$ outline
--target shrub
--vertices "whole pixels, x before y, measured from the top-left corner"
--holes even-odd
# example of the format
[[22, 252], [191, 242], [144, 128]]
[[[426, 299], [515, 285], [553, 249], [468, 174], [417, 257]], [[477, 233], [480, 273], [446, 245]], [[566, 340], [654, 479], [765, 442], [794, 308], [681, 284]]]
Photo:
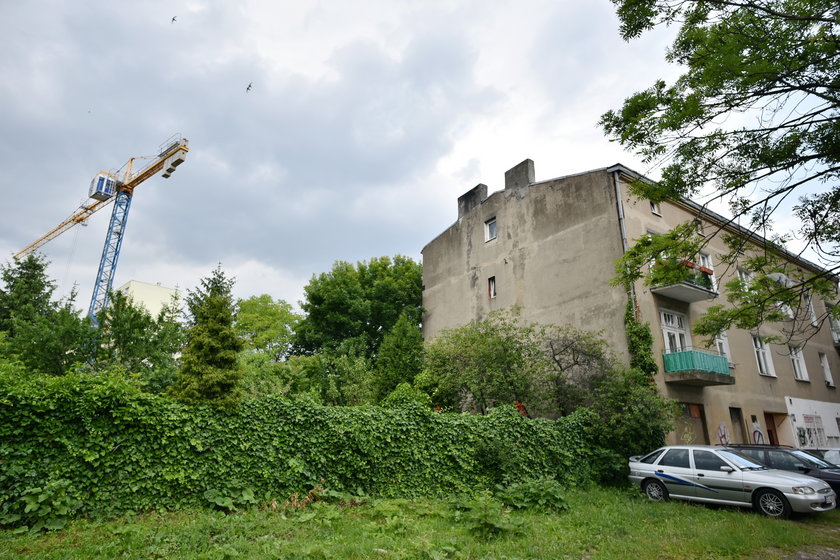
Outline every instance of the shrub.
[[[566, 486], [589, 482], [591, 475], [593, 413], [584, 411], [556, 421], [524, 418], [513, 406], [496, 407], [486, 416], [437, 413], [426, 407], [328, 407], [280, 396], [245, 402], [236, 411], [223, 411], [208, 405], [190, 406], [143, 392], [116, 375], [89, 376], [75, 372], [60, 378], [22, 376], [11, 367], [8, 373], [0, 372], [0, 455], [3, 459], [0, 488], [5, 513], [16, 513], [31, 490], [59, 480], [68, 500], [68, 515], [109, 516], [123, 512], [200, 505], [231, 509], [257, 503], [281, 502], [295, 492], [305, 493], [314, 488], [384, 497], [442, 496], [479, 492], [497, 482], [508, 484], [522, 478], [554, 477]], [[491, 478], [476, 458], [478, 449], [489, 441], [505, 452], [501, 471]], [[23, 519], [5, 518], [4, 524], [28, 523]]]

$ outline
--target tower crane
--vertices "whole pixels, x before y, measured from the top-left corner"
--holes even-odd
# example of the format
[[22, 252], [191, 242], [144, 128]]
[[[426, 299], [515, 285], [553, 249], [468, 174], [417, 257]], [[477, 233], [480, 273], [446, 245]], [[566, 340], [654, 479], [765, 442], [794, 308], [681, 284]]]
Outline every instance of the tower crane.
[[101, 171], [91, 181], [88, 201], [69, 217], [47, 233], [14, 255], [15, 260], [25, 256], [76, 225], [85, 223], [91, 215], [113, 202], [114, 205], [91, 300], [88, 316], [96, 324], [98, 314], [108, 305], [109, 299], [134, 189], [140, 184], [161, 171], [164, 178], [169, 178], [177, 166], [184, 162], [189, 149], [187, 139], [175, 134], [160, 145], [156, 156], [149, 157], [152, 161], [136, 170], [133, 169], [135, 160], [141, 158], [133, 157], [124, 165], [125, 171], [121, 179], [116, 173]]

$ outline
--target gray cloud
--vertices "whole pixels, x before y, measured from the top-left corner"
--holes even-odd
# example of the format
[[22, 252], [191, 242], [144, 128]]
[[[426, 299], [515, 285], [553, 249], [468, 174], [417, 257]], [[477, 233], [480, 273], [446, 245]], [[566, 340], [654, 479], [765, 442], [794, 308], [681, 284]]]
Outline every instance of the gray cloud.
[[[607, 75], [613, 88], [621, 80], [620, 45], [609, 2], [587, 4], [531, 0], [522, 6], [492, 6], [477, 2], [408, 4], [365, 2], [348, 11], [341, 7], [280, 6], [257, 2], [244, 7], [225, 2], [72, 3], [47, 1], [0, 4], [0, 18], [17, 22], [0, 36], [0, 164], [4, 171], [0, 191], [6, 213], [0, 223], [0, 251], [15, 252], [59, 222], [86, 198], [88, 182], [98, 170], [119, 168], [131, 157], [151, 154], [174, 131], [190, 139], [190, 156], [169, 180], [155, 177], [136, 190], [116, 282], [138, 279], [190, 288], [198, 270], [208, 274], [217, 262], [260, 275], [240, 282], [294, 302], [301, 296], [290, 287], [329, 267], [337, 259], [352, 261], [399, 253], [418, 258], [421, 247], [454, 220], [455, 199], [475, 181], [500, 181], [502, 169], [557, 143], [556, 115], [564, 115], [563, 129], [592, 130], [595, 114], [588, 88]], [[95, 277], [110, 210], [93, 217], [90, 226], [52, 241], [44, 250], [65, 290], [77, 282], [83, 304]], [[572, 141], [582, 153], [602, 150], [608, 143], [595, 131]], [[510, 17], [527, 22], [521, 33], [507, 29]]]

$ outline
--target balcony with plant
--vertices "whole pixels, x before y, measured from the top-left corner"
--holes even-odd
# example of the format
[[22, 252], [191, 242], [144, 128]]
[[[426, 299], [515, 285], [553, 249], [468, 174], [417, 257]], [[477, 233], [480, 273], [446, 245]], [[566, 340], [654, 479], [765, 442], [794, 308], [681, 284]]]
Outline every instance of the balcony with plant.
[[651, 276], [649, 280], [651, 287], [651, 292], [689, 303], [716, 298], [718, 294], [715, 283], [713, 271], [686, 259], [662, 258], [651, 265]]

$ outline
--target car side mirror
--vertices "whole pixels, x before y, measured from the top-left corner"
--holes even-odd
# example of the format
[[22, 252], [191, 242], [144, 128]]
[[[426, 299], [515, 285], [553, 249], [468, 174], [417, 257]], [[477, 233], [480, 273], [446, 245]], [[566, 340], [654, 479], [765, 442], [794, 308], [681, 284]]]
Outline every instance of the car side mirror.
[[730, 473], [735, 471], [735, 469], [729, 466], [722, 466], [721, 465], [720, 470], [724, 472]]

